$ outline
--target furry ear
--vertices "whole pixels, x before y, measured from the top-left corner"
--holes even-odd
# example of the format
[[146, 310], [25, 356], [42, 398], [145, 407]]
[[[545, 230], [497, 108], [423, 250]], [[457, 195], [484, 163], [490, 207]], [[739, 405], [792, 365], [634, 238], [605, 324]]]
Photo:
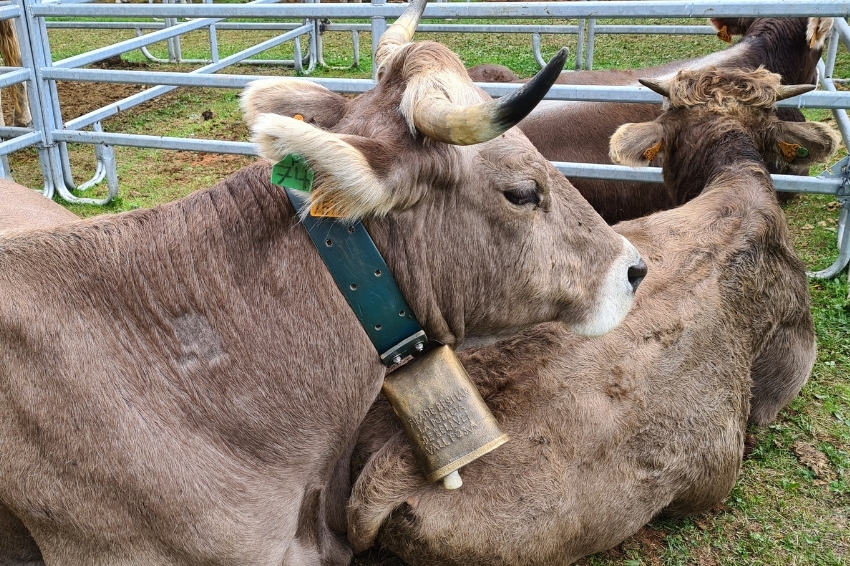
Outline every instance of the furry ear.
[[242, 93], [240, 103], [247, 125], [252, 128], [261, 114], [270, 113], [291, 117], [300, 116], [303, 121], [327, 130], [335, 125], [344, 115], [348, 101], [342, 96], [329, 90], [318, 84], [303, 80], [286, 78], [253, 81]]
[[831, 127], [825, 124], [817, 122], [792, 122], [777, 120], [774, 128], [776, 149], [785, 161], [794, 165], [807, 165], [826, 161], [837, 151], [840, 140], [838, 133]]
[[298, 154], [304, 158], [316, 174], [316, 182], [307, 207], [300, 213], [305, 215], [311, 206], [342, 218], [355, 219], [372, 215], [383, 215], [392, 210], [405, 195], [395, 194], [377, 174], [358, 147], [375, 147], [375, 141], [352, 136], [332, 134], [303, 121], [275, 114], [259, 114], [254, 122], [252, 141], [257, 144], [260, 155], [274, 162], [278, 162], [288, 154]]
[[808, 21], [806, 38], [809, 43], [809, 48], [815, 50], [822, 50], [826, 40], [830, 35], [832, 31], [834, 23], [833, 18], [828, 18], [810, 17]]
[[610, 141], [609, 155], [612, 163], [627, 165], [633, 167], [646, 167], [663, 148], [662, 143], [664, 134], [663, 127], [658, 122], [652, 122], [624, 124], [613, 134]]

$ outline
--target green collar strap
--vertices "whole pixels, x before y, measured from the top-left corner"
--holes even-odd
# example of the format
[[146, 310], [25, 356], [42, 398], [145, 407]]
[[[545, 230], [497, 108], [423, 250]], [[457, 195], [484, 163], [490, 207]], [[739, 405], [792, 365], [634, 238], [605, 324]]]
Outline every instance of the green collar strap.
[[[329, 271], [378, 352], [383, 363], [388, 366], [397, 364], [409, 355], [415, 356], [429, 348], [429, 340], [401, 292], [392, 274], [365, 228], [359, 221], [353, 223], [325, 216], [314, 216], [312, 210], [302, 222]], [[271, 180], [273, 184], [283, 187], [296, 210], [300, 210], [312, 188], [314, 174], [304, 159], [298, 155], [290, 154], [273, 166]]]

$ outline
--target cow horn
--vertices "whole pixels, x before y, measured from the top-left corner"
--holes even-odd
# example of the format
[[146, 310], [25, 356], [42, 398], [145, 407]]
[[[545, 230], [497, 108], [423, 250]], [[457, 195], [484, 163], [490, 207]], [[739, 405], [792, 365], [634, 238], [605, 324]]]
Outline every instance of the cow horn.
[[781, 85], [777, 88], [776, 101], [780, 101], [809, 92], [815, 89], [815, 85], [807, 84], [801, 84], [799, 85]]
[[426, 5], [428, 0], [410, 0], [409, 5], [394, 23], [382, 34], [375, 52], [376, 64], [380, 67], [390, 53], [400, 46], [410, 42]]
[[471, 106], [461, 106], [453, 104], [443, 97], [427, 96], [418, 101], [413, 112], [413, 121], [416, 129], [429, 138], [454, 145], [468, 145], [485, 142], [498, 136], [516, 124], [529, 114], [546, 94], [559, 75], [567, 58], [568, 50], [563, 47], [539, 73], [521, 88], [508, 95], [498, 99]]
[[641, 78], [637, 80], [639, 80], [640, 84], [661, 95], [669, 98], [669, 87], [665, 84], [659, 81], [653, 79]]

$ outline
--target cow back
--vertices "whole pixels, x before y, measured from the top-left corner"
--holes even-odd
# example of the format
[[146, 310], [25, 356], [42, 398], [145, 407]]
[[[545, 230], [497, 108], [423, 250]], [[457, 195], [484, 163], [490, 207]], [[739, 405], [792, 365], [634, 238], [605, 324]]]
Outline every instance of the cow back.
[[0, 179], [0, 234], [6, 231], [36, 228], [47, 228], [76, 220], [78, 217], [63, 207], [35, 191], [4, 179]]

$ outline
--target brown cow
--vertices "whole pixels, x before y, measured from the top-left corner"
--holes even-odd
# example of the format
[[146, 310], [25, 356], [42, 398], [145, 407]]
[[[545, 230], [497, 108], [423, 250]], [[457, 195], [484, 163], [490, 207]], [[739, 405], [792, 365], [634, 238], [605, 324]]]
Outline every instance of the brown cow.
[[[181, 564], [338, 565], [350, 562], [344, 508], [349, 488], [347, 468], [358, 427], [379, 392], [385, 367], [321, 260], [282, 189], [271, 184], [269, 162], [242, 169], [214, 187], [160, 207], [7, 234], [0, 241], [0, 540], [6, 541], [0, 564], [42, 560], [48, 564], [123, 565]], [[328, 202], [349, 218], [362, 217], [428, 336], [451, 345], [513, 333], [544, 320], [559, 320], [584, 333], [608, 331], [624, 318], [645, 268], [634, 247], [612, 230], [517, 129], [510, 129], [545, 93], [566, 58], [562, 55], [517, 98], [494, 102], [472, 84], [457, 56], [434, 42], [409, 43], [425, 2], [413, 2], [381, 39], [378, 52], [381, 70], [376, 88], [351, 101], [299, 81], [276, 84], [293, 100], [321, 101], [329, 109], [346, 105], [343, 119], [324, 130], [289, 117], [261, 115], [269, 82], [250, 88], [244, 102], [263, 155], [274, 159], [291, 152], [301, 154], [316, 172], [314, 202]]]
[[[732, 35], [744, 35], [740, 41], [726, 49], [697, 59], [675, 61], [661, 66], [631, 70], [610, 70], [563, 73], [556, 82], [561, 84], [637, 86], [640, 78], [668, 78], [682, 68], [696, 69], [709, 65], [730, 68], [755, 69], [762, 66], [782, 76], [784, 84], [814, 84], [817, 76], [816, 67], [826, 39], [831, 33], [833, 22], [832, 18], [758, 18], [754, 19], [712, 19], [714, 25]], [[543, 101], [519, 126], [544, 156], [554, 161], [608, 164], [608, 144], [611, 136], [622, 123], [652, 120], [662, 112], [660, 105], [646, 104]], [[682, 204], [696, 195], [672, 193], [670, 187], [659, 184], [574, 178], [572, 182], [597, 211], [610, 223], [637, 217]], [[791, 166], [774, 151], [764, 156], [771, 173], [797, 174], [808, 175], [808, 168]], [[780, 116], [786, 120], [804, 121], [798, 109], [782, 108]], [[475, 67], [469, 71], [474, 78], [481, 75]], [[493, 66], [487, 67], [488, 76], [494, 76]]]
[[4, 179], [0, 179], [0, 233], [11, 230], [53, 226], [69, 222], [79, 218], [60, 205], [30, 189]]
[[649, 272], [627, 320], [610, 334], [592, 339], [572, 335], [560, 324], [545, 324], [496, 345], [460, 353], [463, 361], [511, 442], [463, 469], [466, 485], [454, 494], [424, 481], [407, 442], [387, 404], [378, 401], [364, 423], [352, 469], [361, 469], [349, 505], [349, 538], [358, 552], [377, 541], [413, 565], [563, 565], [621, 542], [657, 514], [680, 516], [706, 511], [728, 496], [740, 468], [746, 423], [767, 424], [803, 385], [815, 360], [815, 341], [806, 276], [794, 249], [759, 150], [764, 143], [792, 143], [808, 149], [807, 161], [826, 159], [838, 146], [836, 134], [822, 124], [781, 122], [770, 108], [782, 89], [778, 76], [762, 70], [753, 72], [683, 71], [668, 87], [673, 107], [653, 123], [624, 125], [611, 142], [614, 159], [630, 165], [647, 165], [643, 152], [661, 141], [667, 181], [699, 186], [701, 194], [685, 206], [616, 225], [616, 229], [636, 244], [649, 262]]

